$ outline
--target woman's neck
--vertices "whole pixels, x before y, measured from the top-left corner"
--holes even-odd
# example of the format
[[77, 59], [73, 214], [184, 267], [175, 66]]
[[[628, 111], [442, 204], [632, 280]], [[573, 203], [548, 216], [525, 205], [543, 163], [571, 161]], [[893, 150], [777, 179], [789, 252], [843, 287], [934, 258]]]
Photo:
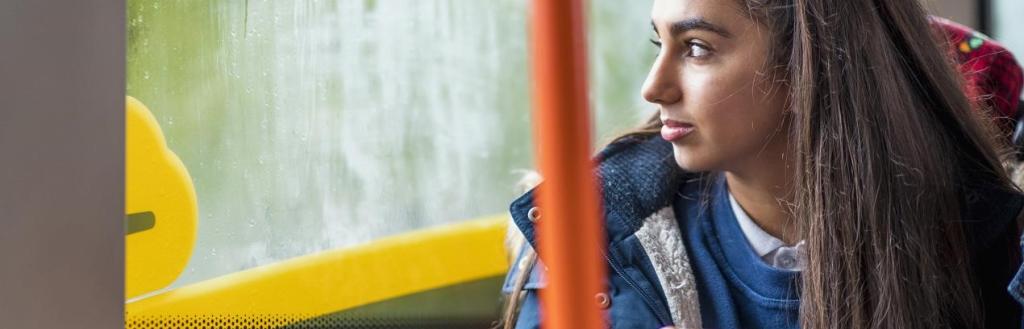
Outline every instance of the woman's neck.
[[793, 203], [793, 183], [792, 166], [788, 165], [784, 156], [780, 151], [776, 159], [757, 159], [752, 166], [738, 170], [727, 171], [725, 174], [729, 190], [738, 203], [754, 222], [766, 232], [782, 240], [789, 245], [796, 244], [800, 239], [788, 205]]

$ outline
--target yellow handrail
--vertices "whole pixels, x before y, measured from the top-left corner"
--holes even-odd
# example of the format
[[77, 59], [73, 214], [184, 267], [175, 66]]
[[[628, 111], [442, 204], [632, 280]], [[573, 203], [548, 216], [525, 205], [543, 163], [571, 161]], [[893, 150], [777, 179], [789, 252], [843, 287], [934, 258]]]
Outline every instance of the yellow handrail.
[[[503, 275], [509, 266], [503, 242], [508, 220], [506, 214], [387, 237], [364, 245], [314, 254], [230, 274], [182, 287], [126, 304], [126, 323], [144, 319], [203, 318], [259, 319], [273, 322], [273, 328], [348, 309], [436, 288]], [[501, 294], [495, 290], [495, 300]]]

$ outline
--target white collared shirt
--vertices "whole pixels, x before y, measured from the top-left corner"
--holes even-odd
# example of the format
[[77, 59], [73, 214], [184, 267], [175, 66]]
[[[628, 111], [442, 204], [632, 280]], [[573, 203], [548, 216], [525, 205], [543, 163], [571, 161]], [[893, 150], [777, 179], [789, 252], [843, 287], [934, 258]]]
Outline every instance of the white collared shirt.
[[806, 263], [806, 258], [805, 241], [802, 240], [794, 246], [788, 246], [780, 239], [764, 231], [760, 226], [755, 223], [736, 201], [730, 191], [728, 194], [731, 206], [737, 220], [749, 244], [757, 254], [766, 264], [782, 270], [799, 271], [805, 267]]

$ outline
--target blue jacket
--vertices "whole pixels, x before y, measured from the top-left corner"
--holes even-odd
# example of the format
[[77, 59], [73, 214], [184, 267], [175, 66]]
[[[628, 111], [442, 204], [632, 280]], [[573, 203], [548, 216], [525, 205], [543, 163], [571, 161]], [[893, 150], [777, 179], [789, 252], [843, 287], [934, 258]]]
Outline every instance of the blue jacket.
[[[681, 234], [672, 206], [678, 188], [699, 176], [679, 170], [674, 160], [671, 144], [658, 138], [641, 139], [633, 138], [614, 143], [599, 153], [596, 173], [601, 184], [607, 237], [608, 293], [594, 300], [604, 300], [609, 328], [659, 328], [669, 325], [702, 327], [699, 300], [708, 301], [708, 296], [698, 297]], [[1007, 291], [1007, 286], [1020, 263], [1016, 225], [1014, 219], [1024, 205], [1024, 198], [1019, 193], [977, 188], [969, 192], [966, 220], [979, 219], [967, 227], [975, 262], [974, 269], [981, 287], [990, 324], [1001, 324], [993, 327], [1019, 327], [1020, 309]], [[525, 287], [526, 295], [519, 314], [516, 328], [539, 328], [540, 314], [537, 290], [547, 285], [544, 279], [545, 266], [540, 261], [530, 273]], [[530, 218], [531, 211], [543, 213], [542, 209], [534, 210], [534, 190], [513, 201], [510, 207], [512, 221], [528, 242], [522, 248], [536, 248], [534, 225]], [[504, 289], [507, 294], [520, 268], [513, 265], [507, 276]], [[1015, 285], [1017, 296], [1024, 296], [1022, 285]], [[680, 226], [685, 225], [687, 218], [680, 218]], [[1012, 326], [1006, 326], [1007, 319], [1013, 322]], [[675, 287], [665, 292], [665, 286]], [[1019, 276], [1024, 283], [1024, 273]]]

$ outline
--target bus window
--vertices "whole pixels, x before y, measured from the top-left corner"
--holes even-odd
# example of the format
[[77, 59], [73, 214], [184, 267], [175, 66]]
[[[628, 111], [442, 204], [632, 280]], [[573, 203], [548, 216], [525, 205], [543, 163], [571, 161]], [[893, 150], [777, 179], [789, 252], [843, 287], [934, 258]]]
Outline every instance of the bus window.
[[[476, 0], [184, 1], [141, 0], [128, 2], [127, 94], [152, 115], [167, 145], [187, 171], [196, 200], [194, 237], [187, 264], [172, 283], [158, 290], [128, 294], [128, 323], [151, 315], [232, 317], [231, 303], [243, 299], [251, 306], [266, 300], [294, 305], [288, 297], [303, 289], [347, 289], [332, 299], [345, 308], [361, 307], [369, 315], [409, 308], [426, 286], [381, 289], [360, 287], [342, 288], [348, 281], [401, 279], [401, 275], [427, 277], [452, 258], [439, 253], [412, 258], [413, 248], [402, 249], [404, 241], [432, 241], [504, 223], [509, 202], [519, 194], [515, 184], [534, 166], [531, 137], [527, 36], [527, 0]], [[595, 0], [589, 5], [591, 106], [595, 115], [595, 147], [644, 120], [654, 109], [641, 99], [639, 90], [656, 50], [650, 43], [649, 1]], [[465, 269], [467, 288], [485, 291], [485, 302], [449, 305], [469, 313], [498, 312], [501, 280], [508, 264], [501, 256], [502, 229], [488, 232], [492, 262], [480, 261], [482, 269]], [[140, 211], [128, 215], [128, 267], [132, 267], [132, 243], [166, 224], [162, 216]], [[247, 316], [287, 318], [289, 324], [304, 319], [294, 314], [325, 314], [323, 303], [309, 306], [246, 307]], [[379, 268], [353, 261], [353, 253], [368, 254], [393, 249], [398, 263]], [[312, 270], [300, 288], [267, 276]], [[230, 289], [239, 282], [271, 282], [264, 286], [245, 286], [246, 291], [264, 291], [259, 296]], [[365, 268], [353, 268], [350, 280], [338, 271], [363, 264]], [[208, 297], [188, 300], [174, 299], [184, 295]]]

